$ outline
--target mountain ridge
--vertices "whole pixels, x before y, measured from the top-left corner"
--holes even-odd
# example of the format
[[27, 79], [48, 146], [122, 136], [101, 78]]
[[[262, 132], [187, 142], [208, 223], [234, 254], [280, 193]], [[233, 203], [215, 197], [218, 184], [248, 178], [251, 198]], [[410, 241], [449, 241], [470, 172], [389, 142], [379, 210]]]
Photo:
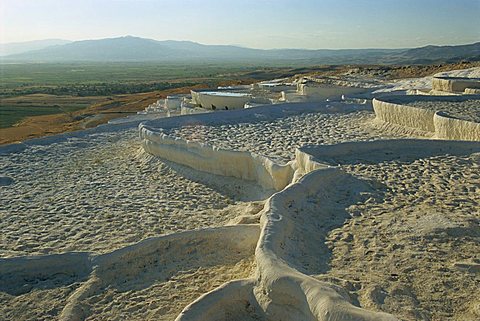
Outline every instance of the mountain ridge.
[[0, 46], [0, 57], [15, 54], [36, 50], [42, 49], [53, 46], [57, 45], [61, 45], [73, 42], [72, 41], [61, 39], [44, 39], [42, 40], [38, 40], [21, 42], [1, 43]]
[[314, 50], [302, 49], [255, 49], [229, 45], [207, 45], [189, 41], [166, 40], [162, 41], [131, 36], [122, 37], [76, 41], [1, 57], [3, 61], [50, 62], [84, 61], [111, 62], [127, 62], [131, 61], [146, 62], [218, 61], [234, 62], [279, 62], [298, 61], [306, 63], [338, 64], [355, 63], [384, 63], [388, 64], [399, 63], [423, 63], [458, 60], [480, 60], [480, 42], [465, 45], [447, 46], [438, 46], [430, 45], [417, 48], [395, 49], [318, 49]]

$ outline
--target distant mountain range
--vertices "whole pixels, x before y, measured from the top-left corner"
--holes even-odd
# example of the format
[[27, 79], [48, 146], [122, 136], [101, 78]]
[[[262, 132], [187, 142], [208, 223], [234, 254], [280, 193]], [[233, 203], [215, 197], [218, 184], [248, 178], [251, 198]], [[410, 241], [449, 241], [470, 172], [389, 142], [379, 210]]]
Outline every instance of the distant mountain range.
[[59, 39], [45, 39], [47, 40], [42, 40], [23, 42], [0, 44], [0, 56], [4, 56], [17, 54], [24, 53], [29, 51], [38, 50], [53, 46], [62, 45], [66, 44], [71, 43], [71, 41]]
[[0, 53], [8, 52], [0, 59], [5, 62], [69, 62], [78, 61], [101, 62], [234, 62], [263, 63], [288, 63], [323, 64], [343, 64], [416, 63], [421, 64], [426, 63], [453, 62], [461, 60], [480, 60], [480, 42], [468, 45], [450, 46], [429, 46], [411, 49], [365, 49], [319, 50], [285, 49], [263, 50], [224, 45], [205, 45], [188, 41], [161, 41], [129, 36], [124, 37], [70, 42], [63, 40], [50, 40], [26, 43], [22, 48], [22, 43], [0, 46]]

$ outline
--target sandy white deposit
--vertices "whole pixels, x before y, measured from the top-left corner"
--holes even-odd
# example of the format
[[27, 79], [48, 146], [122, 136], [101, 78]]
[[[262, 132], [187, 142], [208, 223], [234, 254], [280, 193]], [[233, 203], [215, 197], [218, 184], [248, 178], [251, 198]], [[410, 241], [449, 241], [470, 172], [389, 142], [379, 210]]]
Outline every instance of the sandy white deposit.
[[[383, 106], [384, 118], [375, 113], [369, 100], [343, 100], [268, 105], [252, 108], [166, 118], [130, 119], [79, 132], [64, 134], [0, 147], [0, 320], [219, 320], [478, 320], [480, 316], [480, 255], [480, 142], [474, 134], [470, 140], [439, 139], [429, 130], [406, 121]], [[422, 109], [441, 108], [478, 126], [475, 100], [464, 103], [410, 103]], [[424, 89], [433, 81], [431, 77], [385, 84], [373, 96], [399, 90]], [[447, 73], [443, 75], [466, 77], [479, 74], [479, 69]]]

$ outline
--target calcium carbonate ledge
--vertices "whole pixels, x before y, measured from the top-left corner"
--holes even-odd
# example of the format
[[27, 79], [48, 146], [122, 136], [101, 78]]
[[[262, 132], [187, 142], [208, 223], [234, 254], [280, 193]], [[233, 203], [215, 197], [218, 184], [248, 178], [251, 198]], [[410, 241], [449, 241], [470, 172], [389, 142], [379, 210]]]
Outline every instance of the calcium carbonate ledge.
[[361, 105], [330, 106], [325, 103], [309, 104], [285, 104], [233, 111], [165, 118], [140, 124], [139, 129], [140, 135], [144, 149], [149, 153], [167, 160], [202, 171], [218, 175], [234, 177], [255, 182], [266, 189], [279, 191], [286, 187], [292, 180], [296, 170], [294, 161], [286, 164], [279, 164], [264, 156], [244, 151], [236, 151], [218, 148], [207, 143], [199, 143], [170, 136], [165, 132], [170, 129], [193, 125], [216, 126], [235, 123], [272, 120], [293, 115], [314, 112], [345, 112], [369, 108]]
[[433, 98], [443, 102], [460, 102], [474, 99], [478, 99], [480, 105], [480, 95], [452, 96], [437, 96], [409, 95], [407, 96], [389, 96], [373, 99], [373, 106], [376, 116], [376, 120], [387, 123], [414, 129], [418, 129], [423, 131], [433, 133], [435, 138], [455, 140], [461, 140], [480, 141], [480, 123], [455, 118], [442, 111], [435, 111], [402, 104], [414, 101], [432, 101]]
[[464, 94], [469, 94], [476, 95], [474, 94], [479, 95], [480, 93], [480, 88], [466, 88], [464, 92]]
[[[245, 258], [253, 254], [259, 236], [260, 230], [258, 225], [236, 225], [216, 228], [210, 228], [181, 232], [163, 236], [146, 239], [136, 244], [108, 253], [100, 255], [85, 252], [81, 253], [73, 252], [60, 254], [6, 258], [0, 259], [0, 290], [15, 295], [20, 295], [28, 292], [35, 288], [46, 289], [52, 284], [57, 287], [64, 286], [78, 282], [84, 282], [69, 298], [58, 320], [69, 321], [84, 320], [88, 315], [84, 300], [103, 291], [106, 287], [127, 282], [135, 282], [135, 278], [142, 274], [147, 275], [154, 281], [155, 275], [164, 270], [168, 274], [168, 267], [175, 271], [175, 264], [185, 264], [196, 265], [195, 260], [200, 257], [210, 255], [214, 252], [219, 252], [216, 245], [223, 244], [220, 252], [229, 253], [235, 253]], [[222, 254], [218, 254], [220, 258], [216, 264], [222, 264]]]
[[[328, 264], [328, 256], [323, 256], [318, 249], [324, 241], [324, 236], [338, 224], [343, 224], [343, 218], [339, 217], [340, 222], [331, 222], [331, 206], [328, 202], [335, 204], [340, 200], [345, 199], [345, 186], [351, 186], [347, 194], [356, 198], [361, 198], [363, 193], [374, 191], [375, 183], [358, 179], [335, 167], [339, 164], [368, 160], [374, 155], [378, 162], [389, 161], [411, 161], [415, 159], [439, 155], [466, 155], [480, 151], [480, 143], [476, 142], [406, 139], [340, 143], [342, 144], [302, 147], [296, 151], [296, 176], [301, 178], [280, 192], [273, 195], [267, 202], [261, 217], [261, 233], [255, 253], [257, 272], [254, 278], [229, 282], [215, 290], [205, 294], [183, 310], [175, 321], [228, 321], [232, 316], [263, 320], [298, 320], [321, 321], [360, 320], [398, 320], [395, 316], [385, 313], [371, 312], [352, 305], [344, 289], [336, 285], [320, 281], [311, 276], [318, 274], [321, 270], [312, 270], [311, 266]], [[305, 204], [310, 196], [319, 201], [320, 208], [312, 214], [297, 215], [298, 204]], [[333, 212], [335, 217], [342, 215], [339, 208]]]
[[453, 92], [462, 93], [468, 88], [476, 88], [480, 89], [480, 79], [478, 78], [451, 77], [444, 77], [439, 76], [433, 77], [432, 84], [433, 90], [447, 92]]
[[[323, 238], [328, 231], [317, 230], [318, 224], [307, 224], [318, 220], [328, 222], [322, 210], [304, 224], [300, 224], [292, 208], [292, 204], [302, 204], [310, 197], [318, 197], [326, 193], [330, 196], [334, 195], [336, 188], [352, 178], [337, 168], [324, 168], [312, 172], [304, 176], [300, 181], [273, 195], [268, 201], [261, 218], [262, 230], [255, 254], [257, 269], [255, 278], [231, 282], [203, 296], [183, 310], [175, 321], [226, 321], [231, 317], [248, 316], [244, 319], [250, 319], [254, 316], [263, 320], [288, 321], [293, 320], [326, 321], [355, 320], [364, 321], [399, 320], [390, 314], [370, 311], [354, 306], [349, 300], [347, 292], [341, 287], [327, 282], [322, 282], [299, 270], [309, 269], [298, 260], [298, 255], [326, 261], [328, 256], [322, 257], [315, 256], [319, 238]], [[311, 245], [304, 254], [299, 249], [288, 243], [303, 238], [310, 238]], [[308, 253], [312, 248], [315, 253]]]
[[[326, 231], [316, 231], [317, 224], [296, 225], [296, 215], [292, 208], [292, 204], [306, 202], [307, 198], [324, 194], [334, 192], [336, 187], [351, 179], [349, 175], [335, 168], [323, 168], [305, 175], [300, 181], [273, 195], [268, 201], [261, 218], [262, 230], [255, 254], [257, 269], [255, 277], [251, 279], [233, 281], [224, 285], [219, 288], [204, 295], [184, 309], [175, 321], [225, 321], [231, 319], [251, 319], [283, 321], [297, 320], [324, 321], [356, 320], [363, 321], [399, 321], [395, 316], [385, 313], [369, 311], [352, 305], [344, 289], [336, 285], [320, 281], [309, 275], [298, 271], [303, 268], [294, 259], [296, 248], [287, 243], [300, 237], [299, 233], [305, 232], [303, 237], [312, 238], [311, 242], [316, 243], [318, 237], [322, 238]], [[313, 257], [314, 253], [301, 253], [306, 257]], [[319, 213], [319, 217], [311, 217], [311, 219], [322, 219], [323, 213]], [[313, 244], [314, 249], [319, 244]]]

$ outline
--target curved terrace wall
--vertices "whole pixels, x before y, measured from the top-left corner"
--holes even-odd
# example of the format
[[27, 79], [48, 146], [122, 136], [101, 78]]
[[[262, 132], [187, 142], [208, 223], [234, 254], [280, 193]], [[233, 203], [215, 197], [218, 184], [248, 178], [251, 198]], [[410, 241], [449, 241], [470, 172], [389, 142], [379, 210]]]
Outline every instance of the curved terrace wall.
[[245, 94], [234, 94], [226, 92], [224, 93], [220, 92], [200, 91], [191, 91], [192, 99], [194, 103], [201, 106], [206, 109], [220, 110], [231, 109], [243, 109], [245, 104], [251, 99], [251, 95]]
[[[289, 246], [288, 241], [294, 233], [294, 240], [305, 232], [307, 237], [314, 235], [321, 238], [325, 234], [303, 229], [315, 229], [316, 224], [300, 224], [290, 208], [293, 202], [301, 202], [308, 197], [328, 194], [335, 198], [335, 186], [344, 184], [346, 180], [352, 180], [351, 176], [318, 160], [316, 155], [300, 149], [296, 151], [296, 159], [286, 165], [279, 165], [263, 157], [246, 152], [238, 152], [223, 150], [204, 144], [194, 143], [168, 136], [160, 129], [189, 124], [217, 124], [233, 121], [237, 122], [250, 118], [254, 115], [261, 116], [261, 108], [253, 111], [245, 110], [238, 114], [222, 113], [212, 119], [205, 115], [164, 120], [141, 125], [140, 129], [146, 150], [156, 155], [202, 170], [222, 175], [234, 175], [241, 178], [254, 180], [265, 186], [283, 190], [269, 199], [261, 217], [262, 232], [256, 251], [257, 272], [254, 279], [234, 281], [204, 295], [187, 307], [178, 317], [177, 321], [210, 320], [226, 320], [233, 310], [235, 316], [251, 313], [259, 314], [267, 320], [343, 320], [347, 319], [364, 320], [398, 320], [393, 316], [383, 313], [370, 312], [352, 305], [342, 288], [329, 283], [321, 282], [305, 273], [300, 261], [296, 262], [292, 250], [295, 246]], [[312, 105], [278, 106], [263, 108], [265, 113], [270, 113], [269, 118], [280, 117], [286, 114], [305, 112], [305, 107]], [[281, 175], [279, 171], [268, 171], [276, 166], [283, 167], [285, 175]], [[358, 191], [369, 187], [362, 182], [357, 182]], [[250, 312], [245, 310], [246, 305], [250, 307]], [[307, 253], [305, 257], [316, 257]], [[267, 173], [264, 180], [261, 173]]]
[[480, 88], [480, 79], [476, 78], [471, 78], [449, 77], [433, 77], [432, 84], [433, 90], [439, 91], [450, 92], [464, 92], [468, 88]]
[[[259, 225], [236, 225], [222, 227], [188, 231], [157, 237], [148, 238], [138, 243], [101, 255], [86, 252], [82, 253], [71, 252], [63, 254], [6, 258], [0, 258], [0, 289], [13, 295], [20, 295], [28, 292], [33, 289], [45, 287], [52, 283], [66, 285], [76, 283], [82, 284], [69, 296], [66, 304], [58, 318], [65, 321], [80, 320], [87, 318], [89, 313], [84, 301], [90, 297], [101, 293], [109, 286], [130, 282], [142, 274], [147, 275], [153, 280], [163, 278], [177, 270], [180, 263], [188, 262], [193, 266], [198, 265], [197, 261], [199, 257], [211, 255], [212, 251], [217, 251], [237, 253], [242, 257], [248, 257], [252, 255], [256, 246], [260, 231]], [[221, 249], [216, 249], [218, 244], [222, 244]]]
[[436, 137], [445, 139], [458, 140], [463, 140], [480, 141], [480, 123], [471, 122], [458, 119], [452, 118], [445, 114], [440, 112], [437, 112], [434, 117], [434, 120]]
[[297, 168], [304, 167], [308, 167], [308, 164], [316, 164], [317, 168], [323, 168], [361, 159], [369, 159], [370, 155], [374, 154], [383, 161], [390, 161], [394, 160], [403, 161], [411, 160], [412, 157], [421, 158], [444, 154], [457, 155], [462, 155], [480, 152], [480, 143], [471, 141], [429, 140], [431, 139], [390, 139], [386, 140], [379, 140], [359, 142], [346, 142], [332, 145], [306, 146], [302, 147], [297, 150], [296, 162], [304, 162], [303, 160], [307, 159], [306, 165], [297, 164]]
[[[255, 247], [256, 275], [250, 279], [231, 281], [212, 291], [203, 295], [183, 310], [176, 321], [221, 321], [234, 319], [279, 321], [286, 320], [332, 321], [349, 320], [398, 320], [394, 316], [385, 313], [373, 312], [354, 306], [343, 288], [327, 282], [322, 282], [311, 276], [322, 272], [318, 270], [310, 270], [312, 266], [328, 263], [328, 257], [317, 254], [319, 244], [324, 243], [323, 237], [337, 224], [343, 224], [344, 217], [338, 212], [339, 221], [331, 223], [331, 204], [344, 199], [345, 186], [352, 186], [347, 192], [362, 197], [361, 192], [370, 190], [369, 183], [347, 174], [334, 166], [374, 154], [387, 160], [431, 156], [437, 154], [462, 155], [466, 153], [480, 152], [480, 143], [474, 142], [403, 139], [398, 140], [355, 142], [321, 146], [309, 146], [298, 149], [291, 167], [297, 170], [297, 177], [304, 175], [300, 180], [270, 198], [261, 214], [260, 225], [240, 225], [189, 231], [147, 239], [136, 244], [102, 255], [90, 253], [69, 253], [53, 255], [0, 259], [0, 278], [2, 290], [16, 296], [41, 285], [47, 279], [61, 284], [82, 283], [70, 296], [60, 316], [59, 320], [81, 320], [88, 317], [87, 299], [103, 292], [109, 286], [129, 281], [139, 275], [144, 274], [155, 279], [162, 268], [176, 270], [178, 261], [189, 260], [195, 267], [195, 257], [201, 257], [217, 251], [241, 253], [242, 258], [250, 256]], [[307, 202], [309, 197], [319, 199], [320, 208], [308, 215], [296, 215], [295, 206]], [[165, 125], [171, 125], [179, 120], [171, 119]], [[315, 239], [309, 245], [302, 239]], [[216, 249], [217, 244], [222, 244], [221, 249]], [[313, 224], [319, 220], [325, 224]]]
[[466, 94], [480, 94], [480, 88], [466, 88], [464, 92]]
[[[349, 195], [356, 194], [352, 201], [362, 197], [362, 193], [372, 189], [371, 183], [355, 178], [334, 166], [376, 154], [378, 161], [403, 160], [449, 154], [454, 155], [464, 155], [480, 151], [480, 143], [474, 142], [407, 139], [343, 143], [332, 145], [310, 146], [299, 148], [296, 153], [295, 167], [305, 175], [296, 183], [275, 194], [268, 200], [261, 217], [261, 232], [255, 253], [257, 268], [257, 272], [254, 278], [230, 282], [201, 297], [184, 309], [175, 321], [226, 321], [233, 315], [238, 316], [257, 316], [259, 320], [277, 321], [298, 320], [324, 321], [357, 320], [398, 320], [395, 316], [385, 313], [374, 312], [362, 309], [351, 304], [343, 288], [326, 282], [322, 282], [311, 276], [322, 272], [317, 270], [311, 270], [311, 266], [328, 264], [328, 258], [317, 253], [319, 245], [324, 242], [323, 238], [336, 224], [330, 226], [332, 205], [344, 199], [345, 186], [350, 186]], [[319, 199], [320, 208], [311, 216], [305, 215], [299, 216], [295, 210], [295, 206], [309, 200], [310, 195]], [[303, 242], [301, 238], [316, 239], [311, 247], [303, 247], [309, 242]], [[343, 224], [344, 217], [337, 213], [339, 224]], [[315, 223], [322, 220], [321, 226]]]
[[[322, 107], [300, 104], [263, 107], [251, 110], [200, 115], [148, 122], [140, 126], [141, 135], [146, 150], [162, 157], [202, 170], [218, 174], [254, 180], [264, 186], [282, 190], [269, 198], [261, 215], [261, 232], [255, 255], [257, 270], [254, 278], [230, 282], [202, 296], [183, 310], [176, 321], [227, 320], [232, 316], [243, 316], [247, 319], [254, 315], [264, 320], [312, 320], [398, 320], [390, 314], [368, 311], [354, 306], [343, 288], [317, 279], [312, 276], [323, 273], [321, 269], [311, 267], [327, 265], [329, 258], [318, 254], [318, 247], [324, 243], [322, 239], [334, 225], [314, 224], [319, 220], [329, 223], [333, 208], [341, 216], [341, 208], [333, 205], [346, 198], [342, 194], [345, 186], [351, 186], [354, 197], [362, 197], [361, 192], [373, 188], [368, 182], [352, 177], [336, 167], [343, 159], [367, 157], [372, 154], [383, 155], [386, 159], [438, 154], [472, 152], [480, 151], [480, 144], [473, 142], [433, 141], [412, 139], [346, 143], [329, 146], [309, 146], [298, 149], [294, 160], [284, 165], [277, 164], [266, 158], [251, 153], [222, 150], [206, 144], [194, 143], [168, 136], [163, 129], [192, 124], [215, 125], [233, 122], [250, 121], [254, 117], [264, 120], [307, 111], [319, 111]], [[294, 210], [296, 204], [307, 202], [309, 197], [319, 198], [320, 208], [308, 217], [299, 217]], [[307, 238], [314, 238], [314, 242], [303, 242]], [[271, 170], [278, 165], [282, 171]]]
[[[302, 237], [312, 237], [323, 238], [326, 234], [316, 231], [318, 224], [299, 224], [295, 213], [291, 208], [293, 203], [302, 203], [310, 197], [327, 193], [328, 197], [335, 195], [336, 187], [353, 178], [337, 168], [324, 168], [305, 175], [300, 181], [273, 195], [268, 201], [261, 217], [261, 226], [262, 230], [255, 253], [257, 270], [254, 278], [229, 282], [201, 297], [184, 309], [175, 321], [224, 321], [232, 319], [239, 320], [243, 317], [247, 320], [285, 321], [296, 320], [321, 321], [341, 321], [345, 320], [372, 321], [399, 321], [396, 317], [386, 313], [369, 311], [353, 305], [342, 287], [329, 283], [320, 281], [309, 275], [301, 272], [302, 266], [295, 261], [296, 249], [288, 243]], [[313, 253], [301, 252], [308, 258], [314, 257]], [[319, 243], [312, 242], [313, 247], [307, 250], [315, 250]], [[317, 217], [311, 217], [312, 220], [322, 219], [323, 212]], [[321, 255], [318, 260], [327, 260]]]
[[[262, 230], [256, 252], [257, 273], [254, 293], [256, 300], [266, 314], [268, 320], [330, 320], [334, 321], [347, 320], [398, 320], [390, 314], [370, 311], [354, 306], [349, 300], [344, 289], [338, 286], [318, 280], [309, 275], [316, 273], [308, 273], [309, 268], [316, 264], [326, 264], [328, 259], [317, 253], [323, 237], [327, 231], [318, 230], [318, 225], [313, 223], [325, 217], [324, 223], [328, 221], [322, 210], [313, 217], [303, 217], [299, 220], [295, 211], [291, 209], [293, 204], [300, 204], [312, 196], [317, 197], [324, 201], [330, 197], [335, 195], [337, 186], [343, 186], [346, 180], [352, 180], [351, 176], [336, 168], [324, 168], [312, 172], [304, 176], [299, 182], [272, 196], [269, 201], [261, 219]], [[302, 238], [315, 238], [311, 247], [302, 248]], [[308, 261], [306, 265], [301, 264], [304, 259]], [[323, 195], [327, 195], [324, 200]]]
[[[345, 199], [339, 192], [345, 186], [352, 186], [352, 194], [370, 189], [368, 182], [357, 179], [334, 167], [342, 161], [383, 154], [385, 159], [401, 159], [407, 157], [449, 153], [480, 152], [480, 143], [472, 142], [418, 140], [412, 139], [343, 143], [334, 145], [302, 147], [296, 151], [295, 159], [288, 164], [277, 164], [267, 158], [250, 153], [222, 150], [205, 144], [193, 143], [168, 136], [164, 130], [190, 124], [207, 125], [233, 123], [255, 119], [273, 119], [287, 115], [321, 111], [324, 105], [290, 104], [264, 107], [254, 109], [211, 114], [190, 115], [150, 121], [140, 125], [140, 133], [146, 150], [183, 164], [224, 175], [237, 175], [254, 180], [281, 191], [271, 196], [261, 214], [261, 225], [242, 225], [183, 232], [145, 240], [139, 243], [107, 254], [96, 256], [90, 253], [75, 253], [29, 258], [0, 259], [0, 280], [15, 280], [12, 291], [22, 291], [26, 281], [33, 285], [46, 278], [57, 278], [60, 270], [72, 272], [72, 282], [83, 282], [87, 275], [91, 278], [81, 285], [70, 297], [61, 315], [62, 320], [80, 320], [86, 317], [85, 301], [113, 283], [128, 281], [133, 275], [158, 272], [157, 260], [164, 260], [168, 263], [181, 259], [189, 260], [194, 252], [202, 256], [215, 250], [240, 252], [245, 257], [250, 256], [255, 246], [256, 274], [252, 279], [232, 281], [204, 295], [184, 309], [177, 321], [215, 320], [245, 319], [253, 314], [264, 320], [307, 320], [311, 321], [370, 320], [398, 320], [390, 314], [368, 311], [352, 305], [343, 288], [311, 277], [322, 272], [309, 270], [311, 266], [328, 263], [328, 259], [317, 255], [317, 249], [327, 231], [312, 222], [329, 222], [328, 210], [332, 208], [324, 203]], [[307, 201], [309, 197], [320, 198], [319, 210], [309, 217], [300, 217], [291, 208], [297, 204]], [[304, 238], [314, 237], [313, 246], [305, 246], [300, 254], [296, 251]]]
[[373, 108], [377, 119], [386, 122], [430, 132], [435, 132], [435, 126], [433, 120], [435, 112], [430, 111], [414, 107], [399, 104], [386, 101], [381, 98], [383, 100], [375, 99], [373, 101]]
[[174, 162], [180, 164], [202, 171], [218, 175], [234, 177], [242, 179], [256, 182], [264, 188], [267, 189], [282, 190], [290, 181], [293, 173], [290, 164], [280, 165], [263, 156], [248, 152], [240, 151], [235, 151], [220, 149], [210, 145], [187, 141], [171, 137], [165, 134], [157, 133], [146, 128], [141, 128], [141, 134], [144, 149], [149, 153]]
[[367, 92], [368, 90], [364, 88], [351, 87], [334, 85], [326, 84], [314, 84], [308, 83], [306, 84], [299, 84], [298, 87], [297, 92], [302, 95], [314, 97], [318, 99], [326, 99], [335, 97], [339, 97], [343, 95], [349, 95]]
[[165, 118], [143, 123], [139, 127], [140, 135], [144, 149], [149, 153], [174, 162], [202, 171], [218, 175], [229, 176], [256, 182], [266, 189], [281, 190], [292, 181], [296, 169], [292, 163], [278, 164], [264, 156], [244, 151], [236, 151], [221, 149], [206, 143], [198, 143], [169, 136], [166, 131], [172, 128], [197, 124], [206, 125], [218, 125], [243, 122], [252, 122], [256, 119], [260, 120], [281, 118], [285, 116], [310, 112], [328, 111], [325, 104], [282, 104], [273, 106], [259, 107], [253, 109], [183, 116], [172, 118]]
[[480, 96], [476, 95], [460, 96], [435, 96], [409, 95], [407, 96], [389, 96], [373, 99], [373, 107], [376, 115], [376, 119], [384, 122], [420, 130], [433, 133], [436, 138], [459, 140], [465, 140], [480, 141], [480, 123], [455, 118], [442, 111], [434, 111], [412, 106], [404, 105], [413, 101], [432, 101], [432, 98], [442, 102], [459, 102], [474, 99], [478, 99], [480, 104]]

